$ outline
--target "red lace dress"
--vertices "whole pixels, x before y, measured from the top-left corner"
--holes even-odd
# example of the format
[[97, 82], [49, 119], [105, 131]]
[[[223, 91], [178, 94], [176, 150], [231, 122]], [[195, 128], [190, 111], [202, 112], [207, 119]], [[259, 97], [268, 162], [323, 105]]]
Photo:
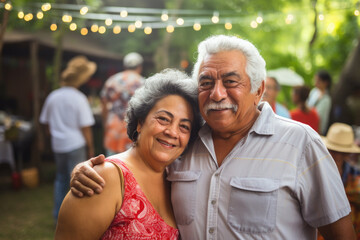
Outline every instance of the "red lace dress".
[[119, 212], [115, 216], [111, 224], [102, 237], [102, 239], [120, 240], [133, 239], [149, 240], [162, 239], [173, 240], [178, 239], [179, 235], [178, 229], [176, 229], [166, 224], [164, 220], [160, 216], [153, 207], [142, 191], [139, 185], [136, 181], [132, 173], [121, 160], [114, 158], [105, 160], [107, 161], [116, 163], [118, 167], [122, 170], [124, 178], [124, 194], [122, 206]]

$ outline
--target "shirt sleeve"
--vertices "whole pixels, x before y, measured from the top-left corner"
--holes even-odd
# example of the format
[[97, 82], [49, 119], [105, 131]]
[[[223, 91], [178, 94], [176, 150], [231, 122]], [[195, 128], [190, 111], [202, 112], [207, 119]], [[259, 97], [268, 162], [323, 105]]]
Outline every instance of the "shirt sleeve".
[[296, 188], [298, 200], [299, 200], [302, 214], [305, 221], [310, 225], [316, 228], [322, 226], [332, 223], [349, 214], [351, 210], [340, 175], [334, 161], [319, 137], [310, 142], [303, 152], [301, 157], [297, 174], [297, 184]]

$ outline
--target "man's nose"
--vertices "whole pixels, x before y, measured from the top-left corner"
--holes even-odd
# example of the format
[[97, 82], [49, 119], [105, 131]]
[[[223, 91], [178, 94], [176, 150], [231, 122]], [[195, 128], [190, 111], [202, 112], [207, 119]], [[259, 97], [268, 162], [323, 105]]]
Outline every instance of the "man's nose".
[[227, 96], [227, 90], [224, 86], [222, 82], [223, 81], [215, 81], [215, 83], [214, 87], [211, 92], [210, 97], [213, 100], [217, 102], [218, 102], [226, 98]]

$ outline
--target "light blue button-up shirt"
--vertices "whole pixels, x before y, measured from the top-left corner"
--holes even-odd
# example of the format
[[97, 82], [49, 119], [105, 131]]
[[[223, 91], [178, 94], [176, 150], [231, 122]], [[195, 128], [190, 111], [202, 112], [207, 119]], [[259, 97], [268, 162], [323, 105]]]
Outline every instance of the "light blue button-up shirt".
[[318, 134], [308, 126], [288, 119], [282, 118], [274, 114], [267, 102], [259, 106], [261, 113], [246, 137], [239, 141], [219, 167], [217, 163], [210, 128], [206, 125], [199, 131], [199, 137], [182, 158], [175, 161], [169, 168], [168, 180], [172, 181], [172, 190], [171, 197], [176, 220], [182, 239], [292, 239], [316, 239], [316, 228], [334, 222], [350, 213], [350, 207], [336, 166]]

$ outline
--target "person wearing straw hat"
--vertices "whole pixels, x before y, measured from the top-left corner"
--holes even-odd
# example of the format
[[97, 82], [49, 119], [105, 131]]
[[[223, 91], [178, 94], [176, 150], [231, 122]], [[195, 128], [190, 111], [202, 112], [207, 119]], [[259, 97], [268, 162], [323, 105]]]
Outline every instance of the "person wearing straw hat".
[[75, 165], [94, 155], [94, 150], [92, 132], [91, 127], [95, 122], [89, 103], [85, 95], [77, 89], [88, 81], [95, 72], [97, 67], [96, 63], [90, 61], [84, 56], [76, 56], [69, 61], [66, 68], [61, 75], [61, 88], [55, 90], [49, 94], [45, 101], [40, 117], [40, 122], [45, 125], [51, 136], [51, 143], [56, 165], [56, 176], [54, 186], [54, 196], [55, 202], [53, 211], [53, 215], [56, 222], [58, 215], [59, 209], [64, 198], [69, 188], [70, 174]]
[[130, 148], [133, 142], [127, 137], [126, 128], [125, 115], [129, 100], [134, 93], [136, 89], [140, 87], [145, 80], [141, 75], [142, 70], [143, 58], [139, 53], [131, 52], [124, 57], [123, 62], [125, 70], [110, 77], [106, 82], [100, 94], [102, 102], [102, 119], [104, 126], [104, 146], [107, 156], [124, 151]]
[[360, 171], [351, 160], [351, 154], [356, 157], [360, 152], [360, 148], [355, 144], [354, 133], [352, 127], [346, 124], [342, 123], [333, 123], [330, 127], [326, 136], [322, 136], [322, 139], [334, 160], [337, 166], [343, 182], [344, 184], [345, 190], [351, 206], [352, 212], [352, 218], [355, 229], [357, 235], [357, 239], [360, 239]]

